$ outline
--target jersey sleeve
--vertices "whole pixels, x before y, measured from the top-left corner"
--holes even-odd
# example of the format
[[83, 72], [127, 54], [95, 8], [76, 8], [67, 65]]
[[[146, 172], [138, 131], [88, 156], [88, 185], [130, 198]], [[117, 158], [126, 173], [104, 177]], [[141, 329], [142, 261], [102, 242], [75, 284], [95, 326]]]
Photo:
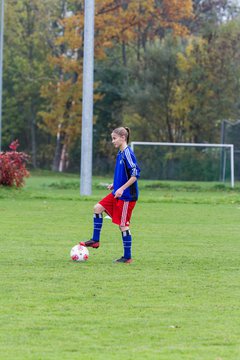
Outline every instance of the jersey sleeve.
[[130, 177], [128, 178], [133, 177], [139, 178], [140, 174], [140, 169], [137, 163], [137, 161], [135, 155], [130, 149], [131, 148], [127, 147], [124, 152], [125, 162], [127, 168], [127, 172], [129, 176]]

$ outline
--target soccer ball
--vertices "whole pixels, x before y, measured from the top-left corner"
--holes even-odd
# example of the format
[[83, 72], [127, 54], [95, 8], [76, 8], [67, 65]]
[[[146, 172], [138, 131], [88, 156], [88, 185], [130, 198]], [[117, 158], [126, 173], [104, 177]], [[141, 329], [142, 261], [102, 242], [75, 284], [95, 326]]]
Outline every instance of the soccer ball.
[[87, 261], [89, 257], [89, 252], [87, 248], [88, 247], [83, 246], [79, 244], [77, 245], [75, 245], [71, 250], [70, 255], [72, 260], [75, 261], [79, 261], [77, 262], [83, 261]]

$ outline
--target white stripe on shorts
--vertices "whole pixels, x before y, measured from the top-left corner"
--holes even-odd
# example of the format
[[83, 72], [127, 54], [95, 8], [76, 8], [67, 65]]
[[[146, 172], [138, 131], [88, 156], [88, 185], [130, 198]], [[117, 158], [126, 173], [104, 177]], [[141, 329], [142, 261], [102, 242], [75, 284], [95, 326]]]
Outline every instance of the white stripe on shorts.
[[120, 226], [127, 226], [125, 225], [126, 223], [127, 215], [128, 211], [129, 201], [124, 201], [124, 203], [122, 211], [121, 224]]

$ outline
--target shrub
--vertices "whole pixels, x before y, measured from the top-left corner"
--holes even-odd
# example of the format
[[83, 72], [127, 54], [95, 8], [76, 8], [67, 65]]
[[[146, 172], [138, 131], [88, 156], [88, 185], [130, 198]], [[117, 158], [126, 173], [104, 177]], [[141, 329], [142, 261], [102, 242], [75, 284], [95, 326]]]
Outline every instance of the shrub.
[[0, 152], [0, 185], [9, 186], [13, 186], [20, 187], [24, 185], [24, 177], [28, 177], [30, 174], [28, 170], [26, 169], [26, 165], [30, 158], [30, 156], [23, 152], [18, 152], [17, 149], [19, 145], [18, 140], [12, 142], [9, 147], [12, 151]]

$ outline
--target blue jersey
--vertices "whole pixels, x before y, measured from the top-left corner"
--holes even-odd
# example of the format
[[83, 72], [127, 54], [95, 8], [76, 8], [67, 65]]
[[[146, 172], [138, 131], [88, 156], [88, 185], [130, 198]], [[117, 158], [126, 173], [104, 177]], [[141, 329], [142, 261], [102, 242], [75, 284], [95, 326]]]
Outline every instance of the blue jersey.
[[[130, 147], [128, 145], [123, 151], [119, 151], [117, 155], [115, 170], [114, 174], [113, 191], [113, 195], [115, 195], [116, 190], [126, 183], [132, 176], [138, 178], [139, 178], [140, 174], [140, 168], [138, 167], [135, 155]], [[124, 190], [123, 195], [118, 199], [126, 201], [137, 201], [138, 197], [138, 184], [136, 180], [131, 186]]]

